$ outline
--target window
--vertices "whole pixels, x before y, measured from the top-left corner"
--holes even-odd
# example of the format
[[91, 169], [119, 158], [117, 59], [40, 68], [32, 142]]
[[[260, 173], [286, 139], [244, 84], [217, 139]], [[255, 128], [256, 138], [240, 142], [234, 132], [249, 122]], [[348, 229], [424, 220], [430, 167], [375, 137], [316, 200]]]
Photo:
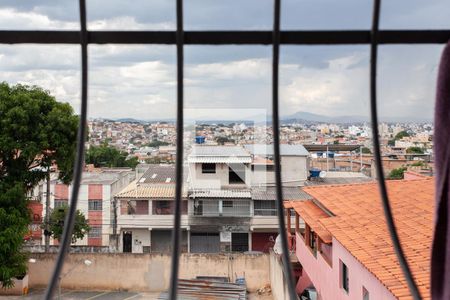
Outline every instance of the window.
[[317, 254], [317, 250], [316, 245], [317, 247], [316, 239], [316, 235], [313, 230], [310, 230], [309, 238], [308, 242], [309, 246], [313, 251], [314, 256], [315, 255]]
[[88, 233], [88, 238], [101, 238], [102, 233], [102, 229], [101, 226], [91, 226], [91, 227]]
[[131, 201], [127, 201], [127, 214], [130, 215], [148, 215], [149, 213], [149, 209], [148, 200], [129, 200]]
[[88, 210], [91, 211], [101, 211], [102, 209], [102, 200], [89, 200], [88, 203]]
[[216, 164], [212, 163], [203, 163], [202, 166], [202, 173], [205, 174], [215, 174], [216, 172]]
[[222, 207], [223, 206], [225, 208], [232, 208], [233, 206], [233, 201], [223, 201]]
[[363, 286], [362, 289], [363, 298], [361, 299], [365, 300], [369, 300], [369, 293], [367, 289]]
[[245, 166], [242, 164], [233, 164], [229, 166], [229, 184], [244, 184], [245, 182]]
[[276, 201], [274, 200], [255, 200], [254, 203], [254, 215], [257, 216], [276, 216], [277, 214]]
[[168, 215], [173, 214], [173, 206], [172, 208], [173, 201], [153, 201], [153, 214], [158, 215]]
[[340, 284], [343, 289], [348, 293], [349, 291], [349, 279], [348, 268], [344, 262], [340, 261]]
[[68, 206], [68, 199], [55, 199], [54, 202], [54, 208], [59, 208], [64, 206]]

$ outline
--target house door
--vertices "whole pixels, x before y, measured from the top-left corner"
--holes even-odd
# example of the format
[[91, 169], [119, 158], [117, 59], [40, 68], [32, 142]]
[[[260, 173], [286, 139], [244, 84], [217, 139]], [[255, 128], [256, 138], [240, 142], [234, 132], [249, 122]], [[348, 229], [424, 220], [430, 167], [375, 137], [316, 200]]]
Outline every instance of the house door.
[[126, 252], [131, 253], [132, 251], [132, 232], [130, 231], [126, 231], [124, 232], [123, 233], [123, 252], [126, 253]]

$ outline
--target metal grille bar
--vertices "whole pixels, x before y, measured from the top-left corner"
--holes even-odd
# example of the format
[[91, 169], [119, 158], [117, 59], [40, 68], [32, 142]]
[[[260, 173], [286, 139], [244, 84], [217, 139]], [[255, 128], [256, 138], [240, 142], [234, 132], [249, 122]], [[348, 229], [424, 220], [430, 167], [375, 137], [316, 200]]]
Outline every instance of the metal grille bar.
[[172, 233], [172, 242], [173, 248], [171, 266], [171, 274], [169, 292], [169, 299], [173, 300], [177, 300], [178, 276], [179, 264], [181, 225], [181, 207], [183, 171], [183, 127], [184, 123], [183, 108], [184, 103], [183, 94], [184, 88], [183, 84], [184, 58], [183, 46], [184, 42], [183, 19], [183, 0], [176, 0], [176, 7], [177, 28], [176, 35], [177, 57], [177, 114], [176, 129], [177, 133], [176, 148], [176, 181], [175, 204], [174, 227]]
[[273, 93], [272, 97], [274, 142], [274, 153], [276, 181], [277, 206], [279, 221], [279, 228], [283, 248], [284, 272], [287, 279], [291, 299], [296, 299], [295, 288], [292, 281], [285, 228], [281, 183], [279, 141], [278, 86], [279, 52], [280, 45], [346, 45], [371, 44], [370, 83], [370, 100], [374, 151], [377, 175], [384, 211], [394, 248], [414, 299], [421, 299], [413, 279], [398, 239], [386, 189], [379, 146], [376, 89], [377, 46], [381, 44], [389, 45], [402, 44], [442, 44], [450, 40], [450, 30], [378, 30], [381, 0], [374, 0], [373, 20], [371, 30], [322, 30], [280, 31], [280, 0], [274, 0], [274, 26], [272, 31], [183, 31], [183, 13], [182, 0], [177, 0], [177, 31], [87, 31], [85, 0], [80, 0], [80, 31], [63, 31], [47, 30], [41, 31], [19, 30], [0, 30], [0, 44], [77, 44], [81, 45], [82, 65], [81, 108], [76, 160], [70, 210], [66, 220], [59, 255], [45, 297], [51, 299], [62, 269], [65, 257], [70, 246], [70, 238], [73, 228], [81, 177], [84, 154], [85, 126], [87, 118], [87, 85], [88, 73], [87, 50], [88, 44], [168, 44], [177, 46], [177, 149], [176, 174], [175, 218], [173, 236], [173, 249], [170, 288], [170, 299], [176, 299], [178, 278], [179, 258], [183, 148], [183, 45], [273, 45]]
[[62, 241], [58, 254], [57, 260], [48, 286], [45, 293], [45, 299], [49, 300], [53, 298], [53, 294], [57, 284], [60, 279], [60, 274], [62, 270], [66, 256], [69, 250], [72, 239], [72, 234], [75, 222], [78, 198], [84, 162], [84, 142], [86, 138], [87, 110], [88, 102], [87, 96], [88, 90], [88, 81], [87, 32], [86, 9], [85, 0], [79, 0], [80, 16], [80, 21], [81, 29], [79, 37], [79, 42], [81, 46], [81, 63], [82, 67], [81, 78], [81, 107], [78, 131], [77, 151], [74, 169], [73, 189], [72, 190], [69, 212], [66, 217], [61, 241]]
[[[371, 30], [311, 30], [309, 31], [280, 31], [280, 44], [287, 45], [336, 45], [371, 44]], [[184, 45], [272, 45], [272, 31], [184, 31]], [[177, 44], [176, 31], [87, 31], [87, 44]], [[0, 32], [0, 44], [28, 44], [32, 43], [43, 44], [79, 44], [80, 31], [33, 31], [8, 30]], [[442, 44], [450, 40], [450, 30], [378, 30], [378, 44]]]
[[370, 99], [371, 121], [373, 143], [376, 171], [383, 209], [388, 229], [396, 255], [412, 296], [416, 300], [421, 299], [421, 297], [403, 252], [396, 229], [388, 197], [387, 189], [385, 181], [381, 156], [378, 127], [377, 100], [377, 82], [376, 78], [377, 66], [377, 53], [378, 43], [380, 10], [381, 6], [381, 0], [374, 0], [371, 36], [370, 61]]

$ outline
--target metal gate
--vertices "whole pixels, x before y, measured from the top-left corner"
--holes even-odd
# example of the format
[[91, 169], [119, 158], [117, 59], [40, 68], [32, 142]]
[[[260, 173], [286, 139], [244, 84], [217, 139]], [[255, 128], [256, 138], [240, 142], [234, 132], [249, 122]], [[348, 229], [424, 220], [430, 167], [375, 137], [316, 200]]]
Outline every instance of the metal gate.
[[215, 253], [220, 252], [220, 240], [219, 233], [191, 233], [190, 242], [190, 253]]

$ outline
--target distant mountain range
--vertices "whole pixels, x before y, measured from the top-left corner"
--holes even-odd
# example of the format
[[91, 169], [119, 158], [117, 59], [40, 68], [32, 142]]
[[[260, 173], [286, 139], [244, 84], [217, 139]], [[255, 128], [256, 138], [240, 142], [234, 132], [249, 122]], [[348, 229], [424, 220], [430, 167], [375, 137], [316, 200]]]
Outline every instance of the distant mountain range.
[[[284, 116], [280, 119], [285, 123], [289, 123], [298, 122], [300, 123], [305, 122], [338, 123], [345, 123], [349, 124], [358, 123], [370, 122], [370, 116], [359, 116], [355, 115], [343, 116], [328, 116], [311, 113], [307, 112], [303, 112], [299, 111], [291, 115]], [[401, 123], [414, 122], [431, 122], [431, 119], [415, 117], [386, 117], [380, 116], [378, 121], [387, 122], [397, 122]]]
[[[351, 115], [347, 116], [329, 116], [306, 112], [299, 111], [293, 114], [279, 117], [282, 124], [297, 123], [331, 123], [350, 124], [370, 122], [370, 118], [366, 116]], [[212, 124], [218, 124], [243, 123], [250, 125], [254, 122], [258, 124], [265, 122], [266, 116], [253, 116], [251, 117], [232, 120], [216, 119], [207, 120], [203, 118], [199, 120], [195, 121], [195, 123]], [[384, 117], [380, 116], [380, 121], [385, 122], [393, 122], [404, 123], [413, 122], [420, 123], [433, 121], [429, 118], [411, 117]], [[142, 120], [131, 118], [120, 118], [118, 119], [106, 119], [104, 120], [132, 123], [142, 123], [161, 122], [174, 123], [176, 119], [162, 119]], [[267, 116], [267, 123], [271, 125], [271, 116]], [[194, 120], [184, 120], [188, 123], [190, 123]]]

